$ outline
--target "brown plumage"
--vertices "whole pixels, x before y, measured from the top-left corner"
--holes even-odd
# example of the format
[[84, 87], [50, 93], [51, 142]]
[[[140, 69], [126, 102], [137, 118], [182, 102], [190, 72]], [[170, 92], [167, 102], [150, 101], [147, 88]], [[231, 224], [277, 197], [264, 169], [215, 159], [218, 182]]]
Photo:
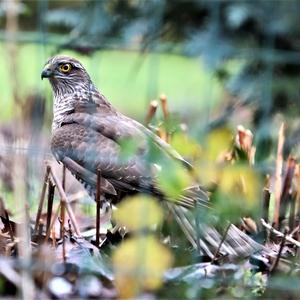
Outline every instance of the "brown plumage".
[[[166, 143], [138, 122], [125, 116], [112, 107], [105, 97], [97, 90], [83, 66], [76, 59], [66, 56], [56, 56], [49, 59], [42, 73], [42, 78], [49, 78], [54, 94], [54, 116], [52, 126], [52, 138], [51, 145], [52, 151], [57, 160], [63, 162], [66, 166], [85, 186], [91, 195], [95, 194], [96, 182], [96, 175], [98, 168], [101, 173], [101, 188], [103, 199], [116, 200], [125, 195], [137, 192], [141, 192], [153, 194], [163, 200], [175, 200], [178, 205], [186, 207], [193, 207], [195, 202], [206, 205], [207, 197], [198, 187], [190, 189], [178, 199], [168, 199], [156, 185], [156, 175], [160, 167], [169, 166], [173, 164], [182, 164], [188, 169], [192, 167], [173, 149]], [[173, 203], [168, 206], [192, 243], [198, 246], [195, 225], [186, 218], [188, 212], [177, 206]], [[133, 143], [135, 147], [129, 158], [122, 157], [122, 145], [123, 141]], [[201, 250], [210, 256], [214, 254], [210, 249], [218, 240], [216, 235], [208, 245], [201, 241], [200, 246]], [[256, 247], [246, 244], [243, 251], [247, 252], [252, 251]], [[230, 245], [225, 241], [222, 249], [230, 249]], [[243, 245], [246, 239], [243, 235]], [[236, 254], [235, 249], [231, 252]], [[230, 238], [230, 229], [228, 234]]]
[[[42, 77], [48, 77], [53, 88], [54, 94], [54, 114], [51, 145], [52, 151], [58, 161], [62, 161], [78, 179], [84, 183], [91, 195], [95, 193], [97, 168], [101, 171], [101, 190], [105, 199], [113, 199], [127, 193], [142, 192], [154, 194], [161, 198], [165, 198], [155, 183], [156, 167], [162, 163], [177, 161], [189, 167], [188, 163], [174, 150], [166, 143], [155, 135], [141, 124], [123, 115], [114, 109], [104, 96], [98, 92], [82, 65], [74, 59], [63, 56], [56, 56], [48, 61], [46, 68], [43, 72]], [[127, 160], [121, 157], [121, 146], [124, 141], [133, 143], [136, 149]], [[193, 199], [184, 197], [178, 200], [181, 205], [190, 207], [194, 206]], [[155, 159], [149, 158], [149, 150], [152, 146], [157, 154]], [[62, 70], [63, 66], [70, 68], [68, 72]], [[200, 194], [206, 198], [204, 193]]]

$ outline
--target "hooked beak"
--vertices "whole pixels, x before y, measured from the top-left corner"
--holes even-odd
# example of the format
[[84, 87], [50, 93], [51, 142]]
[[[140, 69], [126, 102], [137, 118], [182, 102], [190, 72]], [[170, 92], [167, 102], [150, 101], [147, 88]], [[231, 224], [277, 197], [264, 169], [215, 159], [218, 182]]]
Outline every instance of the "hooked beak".
[[49, 65], [46, 65], [41, 74], [41, 78], [43, 81], [43, 78], [49, 78], [53, 76], [53, 71], [50, 67]]

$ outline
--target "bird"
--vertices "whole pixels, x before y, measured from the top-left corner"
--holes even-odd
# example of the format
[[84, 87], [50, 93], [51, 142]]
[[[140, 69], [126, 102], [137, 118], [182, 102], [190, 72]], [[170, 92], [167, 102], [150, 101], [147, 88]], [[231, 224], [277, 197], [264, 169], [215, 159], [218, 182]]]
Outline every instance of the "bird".
[[[200, 188], [197, 184], [182, 191], [181, 195], [175, 199], [171, 199], [163, 191], [157, 181], [157, 175], [162, 167], [167, 167], [174, 164], [183, 168], [189, 173], [194, 167], [167, 143], [146, 127], [137, 121], [124, 115], [116, 109], [96, 87], [85, 68], [77, 59], [64, 55], [57, 55], [48, 59], [41, 73], [41, 79], [48, 78], [54, 95], [51, 146], [52, 152], [57, 161], [62, 162], [80, 182], [82, 182], [90, 195], [94, 196], [96, 192], [97, 174], [100, 174], [101, 201], [119, 202], [125, 196], [137, 193], [144, 193], [153, 195], [158, 199], [166, 202], [168, 207], [194, 247], [198, 246], [199, 250], [213, 258], [214, 254], [210, 247], [215, 247], [222, 237], [212, 228], [201, 234], [207, 242], [200, 240], [194, 221], [190, 221], [191, 216], [188, 210], [198, 205], [205, 207], [209, 206], [207, 193]], [[234, 227], [227, 233], [229, 239], [224, 241], [222, 248], [226, 251], [231, 248], [232, 254], [239, 251], [233, 248], [245, 249], [240, 252], [250, 252], [257, 248], [257, 244], [249, 240], [247, 236]], [[129, 157], [122, 156], [122, 146], [125, 142], [134, 144], [134, 150]], [[230, 245], [230, 236], [232, 245], [233, 235], [241, 237], [242, 242], [237, 242], [239, 247]]]

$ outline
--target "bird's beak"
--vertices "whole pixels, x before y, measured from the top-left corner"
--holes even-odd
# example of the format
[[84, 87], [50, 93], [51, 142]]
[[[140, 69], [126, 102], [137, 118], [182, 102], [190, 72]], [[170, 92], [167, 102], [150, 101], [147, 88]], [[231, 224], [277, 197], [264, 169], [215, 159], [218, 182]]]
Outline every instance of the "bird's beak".
[[53, 71], [51, 67], [49, 66], [51, 65], [46, 65], [43, 70], [41, 74], [41, 78], [43, 81], [43, 78], [49, 78], [53, 76]]

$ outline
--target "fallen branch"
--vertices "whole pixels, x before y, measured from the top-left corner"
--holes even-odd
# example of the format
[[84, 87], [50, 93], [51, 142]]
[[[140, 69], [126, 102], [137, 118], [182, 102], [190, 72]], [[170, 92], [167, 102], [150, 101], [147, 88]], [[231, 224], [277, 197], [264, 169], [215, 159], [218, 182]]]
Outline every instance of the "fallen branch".
[[272, 233], [279, 237], [285, 238], [285, 240], [293, 244], [298, 247], [300, 247], [300, 242], [299, 242], [291, 237], [290, 235], [286, 235], [285, 237], [285, 234], [277, 230], [273, 227], [270, 224], [266, 223], [264, 219], [261, 219], [261, 224], [266, 228]]
[[271, 268], [270, 272], [273, 273], [274, 273], [279, 263], [283, 249], [284, 246], [286, 241], [287, 234], [287, 230], [285, 228], [285, 231], [283, 235], [283, 239], [282, 239], [278, 253], [276, 257], [276, 259], [274, 263]]
[[231, 223], [229, 223], [224, 233], [217, 249], [212, 260], [214, 263], [217, 259], [217, 257], [224, 242], [226, 238], [231, 225]]

